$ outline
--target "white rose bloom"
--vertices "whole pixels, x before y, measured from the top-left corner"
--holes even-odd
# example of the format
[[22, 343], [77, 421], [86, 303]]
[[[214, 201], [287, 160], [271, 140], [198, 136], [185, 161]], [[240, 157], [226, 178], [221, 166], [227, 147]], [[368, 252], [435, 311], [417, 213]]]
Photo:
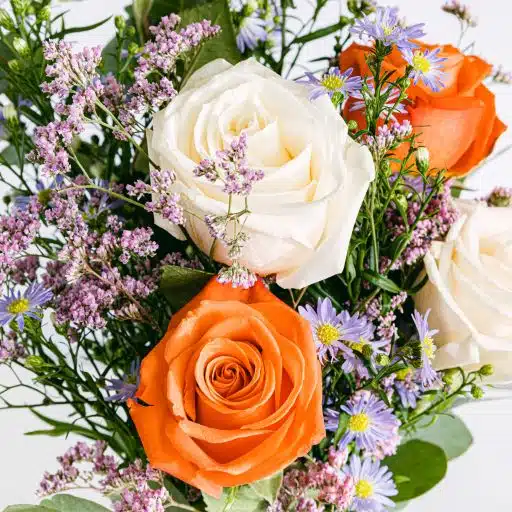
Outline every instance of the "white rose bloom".
[[[226, 149], [234, 137], [246, 132], [248, 139], [248, 162], [250, 167], [264, 171], [264, 178], [255, 184], [249, 198], [250, 214], [243, 230], [251, 237], [242, 252], [240, 263], [260, 275], [277, 274], [277, 283], [284, 288], [300, 288], [342, 272], [354, 223], [369, 184], [374, 179], [374, 165], [368, 149], [351, 140], [346, 125], [326, 96], [312, 102], [308, 100], [309, 89], [303, 85], [288, 81], [251, 59], [233, 66], [220, 58], [208, 64], [192, 75], [178, 96], [165, 109], [154, 115], [153, 126], [148, 138], [150, 157], [164, 169], [173, 169], [178, 177], [172, 191], [180, 193], [187, 212], [185, 229], [201, 250], [209, 255], [213, 242], [202, 219], [206, 214], [221, 215], [227, 213], [228, 196], [222, 190], [222, 185], [194, 176], [193, 170], [202, 159], [215, 157], [217, 151]], [[184, 239], [182, 229], [155, 215], [156, 223], [178, 238]], [[226, 248], [220, 243], [215, 243], [213, 258], [222, 263], [230, 264]], [[243, 210], [244, 197], [234, 197], [234, 211]]]
[[430, 308], [429, 326], [440, 330], [435, 339], [437, 348], [434, 366], [439, 369], [461, 366], [468, 370], [475, 370], [488, 363], [494, 366], [495, 372], [491, 380], [495, 382], [512, 381], [512, 208], [494, 208], [480, 202], [459, 200], [455, 203], [461, 211], [461, 217], [452, 227], [444, 243], [436, 242], [425, 258], [425, 266], [430, 280], [415, 298], [416, 308], [423, 313]]

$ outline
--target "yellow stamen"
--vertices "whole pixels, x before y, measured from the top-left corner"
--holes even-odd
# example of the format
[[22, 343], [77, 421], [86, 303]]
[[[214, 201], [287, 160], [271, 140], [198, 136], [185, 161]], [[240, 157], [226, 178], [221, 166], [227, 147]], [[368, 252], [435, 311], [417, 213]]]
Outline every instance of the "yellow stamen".
[[338, 340], [340, 335], [339, 330], [334, 326], [330, 324], [323, 324], [318, 327], [316, 331], [316, 335], [318, 339], [322, 344], [326, 345], [330, 345], [334, 342]]
[[355, 351], [361, 353], [363, 352], [363, 348], [367, 343], [367, 341], [362, 337], [361, 336], [359, 342], [354, 342], [350, 343], [350, 348]]
[[328, 75], [324, 77], [323, 77], [321, 81], [322, 86], [326, 88], [327, 90], [332, 91], [337, 91], [341, 89], [344, 83], [344, 78], [342, 78], [336, 75]]
[[364, 499], [371, 497], [373, 494], [373, 486], [369, 481], [365, 480], [360, 480], [356, 483], [355, 488], [356, 497]]
[[381, 28], [383, 28], [384, 35], [387, 36], [391, 35], [395, 27], [393, 26], [389, 26], [385, 25]]
[[406, 379], [412, 372], [412, 369], [410, 368], [405, 368], [396, 372], [396, 379], [402, 381]]
[[436, 350], [436, 347], [431, 337], [425, 337], [423, 341], [423, 349], [428, 358], [431, 359], [433, 358]]
[[22, 314], [28, 311], [30, 307], [30, 303], [28, 299], [24, 298], [14, 300], [11, 304], [10, 303], [7, 307], [7, 311], [12, 314]]
[[364, 413], [357, 413], [350, 417], [348, 425], [349, 430], [356, 432], [365, 432], [368, 428], [370, 424], [370, 419], [368, 415]]
[[419, 71], [424, 74], [429, 72], [431, 68], [431, 64], [429, 60], [425, 57], [424, 53], [420, 51], [416, 51], [412, 59], [412, 64], [415, 70]]

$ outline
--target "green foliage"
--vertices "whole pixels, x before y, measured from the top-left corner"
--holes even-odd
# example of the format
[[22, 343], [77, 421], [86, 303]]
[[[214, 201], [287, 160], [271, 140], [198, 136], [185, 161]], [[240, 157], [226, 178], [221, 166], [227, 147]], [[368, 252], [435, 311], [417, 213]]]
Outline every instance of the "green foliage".
[[103, 506], [89, 500], [66, 494], [62, 494], [60, 495], [56, 495], [51, 498], [42, 500], [40, 505], [16, 505], [8, 506], [3, 512], [88, 512], [109, 512], [109, 510]]
[[200, 270], [168, 265], [163, 267], [162, 271], [162, 275], [160, 283], [160, 290], [166, 298], [174, 311], [178, 310], [191, 300], [196, 294], [200, 292], [207, 282], [212, 278], [213, 274]]
[[458, 416], [443, 414], [436, 417], [425, 426], [420, 425], [417, 432], [410, 437], [424, 441], [434, 443], [441, 447], [449, 460], [459, 457], [463, 454], [471, 447], [473, 440], [472, 434], [464, 423]]
[[411, 440], [399, 446], [397, 453], [393, 456], [386, 458], [383, 463], [387, 465], [398, 481], [397, 486], [399, 493], [393, 498], [397, 502], [406, 501], [417, 497], [423, 494], [439, 483], [445, 476], [447, 468], [447, 458], [442, 448], [431, 443], [420, 440]]

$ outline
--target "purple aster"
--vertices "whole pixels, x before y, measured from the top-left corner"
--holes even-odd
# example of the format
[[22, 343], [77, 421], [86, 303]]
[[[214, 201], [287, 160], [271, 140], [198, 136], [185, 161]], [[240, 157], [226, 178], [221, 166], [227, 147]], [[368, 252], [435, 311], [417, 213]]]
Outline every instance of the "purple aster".
[[28, 208], [32, 199], [32, 198], [36, 198], [38, 202], [42, 205], [46, 205], [50, 200], [52, 191], [56, 188], [56, 186], [62, 184], [62, 176], [57, 176], [47, 187], [42, 180], [36, 180], [36, 194], [29, 196], [17, 196], [14, 201], [16, 208], [21, 211], [26, 211]]
[[442, 48], [437, 48], [433, 50], [421, 50], [405, 49], [402, 53], [408, 64], [412, 67], [411, 76], [415, 85], [421, 79], [432, 91], [437, 92], [444, 87], [442, 80], [446, 74], [441, 70], [445, 67], [440, 64], [446, 60], [446, 58], [438, 56]]
[[417, 400], [421, 395], [422, 389], [414, 379], [414, 373], [412, 369], [408, 368], [397, 373], [395, 381], [393, 382], [403, 407], [412, 409], [416, 408]]
[[250, 15], [244, 18], [240, 24], [238, 35], [236, 37], [236, 44], [241, 53], [244, 53], [247, 49], [254, 50], [259, 42], [265, 42], [268, 36], [267, 28], [268, 22], [261, 18], [259, 12], [255, 11]]
[[[394, 115], [396, 113], [407, 115], [407, 111], [403, 103], [396, 104], [396, 101], [400, 94], [399, 89], [388, 84], [385, 84], [380, 91], [382, 95], [386, 94], [391, 87], [391, 90], [380, 114], [380, 118], [385, 119], [390, 111], [392, 110], [390, 117], [391, 120], [395, 121], [396, 119]], [[362, 91], [356, 91], [352, 96], [358, 100], [351, 104], [349, 111], [366, 110], [366, 105]], [[368, 82], [367, 86], [371, 96], [375, 97], [375, 88], [373, 82]]]
[[139, 359], [132, 361], [129, 373], [122, 379], [117, 378], [113, 379], [108, 379], [109, 384], [105, 388], [109, 391], [113, 391], [116, 393], [106, 398], [107, 401], [120, 401], [125, 402], [129, 399], [134, 398], [140, 383], [140, 362]]
[[356, 512], [384, 512], [389, 508], [395, 507], [395, 503], [388, 497], [398, 494], [392, 475], [387, 466], [382, 466], [379, 461], [374, 461], [370, 458], [362, 459], [356, 455], [352, 455], [349, 464], [342, 470], [346, 476], [350, 476], [353, 480], [355, 485], [355, 496], [350, 509]]
[[39, 320], [38, 312], [40, 307], [50, 300], [53, 296], [52, 292], [46, 289], [43, 285], [36, 283], [32, 283], [23, 293], [19, 291], [15, 292], [14, 290], [0, 300], [0, 325], [5, 326], [13, 320], [16, 320], [18, 326], [20, 331], [24, 331], [24, 317], [28, 316]]
[[415, 311], [412, 317], [414, 323], [417, 330], [418, 336], [422, 349], [422, 365], [418, 372], [418, 376], [423, 386], [430, 389], [439, 379], [437, 373], [432, 366], [431, 362], [434, 358], [436, 347], [433, 341], [433, 336], [438, 333], [438, 330], [433, 329], [429, 329], [428, 322], [428, 317], [430, 313], [430, 308], [423, 317], [418, 311]]
[[311, 89], [309, 99], [313, 101], [326, 93], [332, 99], [335, 94], [340, 95], [343, 97], [354, 95], [362, 88], [362, 79], [358, 76], [351, 77], [354, 68], [348, 69], [342, 73], [339, 69], [332, 67], [327, 74], [323, 75], [321, 79], [316, 78], [312, 73], [306, 72], [306, 80], [298, 81]]
[[395, 417], [391, 409], [381, 400], [371, 393], [366, 392], [354, 395], [340, 410], [348, 414], [349, 418], [346, 432], [340, 441], [339, 448], [346, 448], [350, 442], [355, 441], [357, 449], [363, 449], [368, 452], [372, 453], [378, 450], [380, 444], [388, 441], [396, 435], [397, 428], [400, 424], [399, 420]]
[[417, 47], [409, 40], [423, 37], [425, 34], [423, 30], [424, 24], [418, 24], [406, 26], [404, 20], [400, 19], [398, 15], [398, 8], [384, 7], [379, 7], [376, 12], [375, 16], [369, 14], [356, 22], [351, 30], [351, 33], [362, 38], [372, 39], [380, 42], [386, 46], [390, 46], [394, 44], [401, 50]]
[[[311, 326], [317, 350], [317, 354], [320, 362], [324, 363], [329, 356], [331, 360], [335, 360], [339, 350], [341, 350], [346, 354], [351, 354], [352, 352], [342, 341], [344, 334], [344, 330], [342, 326], [342, 321], [334, 308], [330, 299], [318, 299], [316, 311], [312, 306], [308, 305], [305, 307], [300, 306], [298, 310], [301, 316], [308, 320]], [[350, 331], [353, 337], [356, 335], [355, 329]]]

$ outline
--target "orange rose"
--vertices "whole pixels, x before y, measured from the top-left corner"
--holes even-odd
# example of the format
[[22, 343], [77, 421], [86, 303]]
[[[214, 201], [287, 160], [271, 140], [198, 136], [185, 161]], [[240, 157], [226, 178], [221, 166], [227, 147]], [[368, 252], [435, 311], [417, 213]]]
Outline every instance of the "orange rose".
[[[442, 80], [445, 86], [436, 94], [420, 81], [408, 89], [408, 94], [413, 103], [407, 106], [408, 116], [397, 116], [397, 118], [408, 118], [413, 126], [415, 132], [421, 135], [418, 140], [429, 149], [431, 168], [446, 168], [450, 176], [461, 176], [466, 174], [491, 152], [497, 139], [507, 127], [496, 117], [495, 99], [494, 94], [483, 84], [483, 80], [490, 75], [492, 66], [476, 56], [467, 56], [451, 45], [441, 46], [440, 56], [448, 59], [443, 62], [445, 75]], [[370, 72], [365, 61], [365, 55], [370, 48], [357, 44], [353, 44], [340, 55], [340, 65], [342, 70], [353, 67], [356, 75], [369, 76]], [[406, 63], [400, 52], [395, 48], [383, 63], [383, 71], [397, 71], [393, 78], [404, 74]], [[345, 118], [354, 119], [364, 126], [364, 118], [361, 112], [350, 112], [351, 100], [345, 107]], [[433, 49], [440, 45], [429, 45], [416, 41], [421, 49]], [[405, 156], [405, 149], [403, 145], [397, 152], [399, 156]]]
[[250, 290], [235, 289], [212, 279], [199, 295], [173, 317], [165, 336], [142, 362], [138, 396], [147, 406], [131, 401], [130, 411], [151, 464], [156, 467], [214, 496], [220, 496], [223, 487], [245, 484], [270, 476], [305, 454], [325, 436], [321, 402], [322, 396], [321, 372], [309, 324], [294, 311], [278, 299], [260, 281]]

